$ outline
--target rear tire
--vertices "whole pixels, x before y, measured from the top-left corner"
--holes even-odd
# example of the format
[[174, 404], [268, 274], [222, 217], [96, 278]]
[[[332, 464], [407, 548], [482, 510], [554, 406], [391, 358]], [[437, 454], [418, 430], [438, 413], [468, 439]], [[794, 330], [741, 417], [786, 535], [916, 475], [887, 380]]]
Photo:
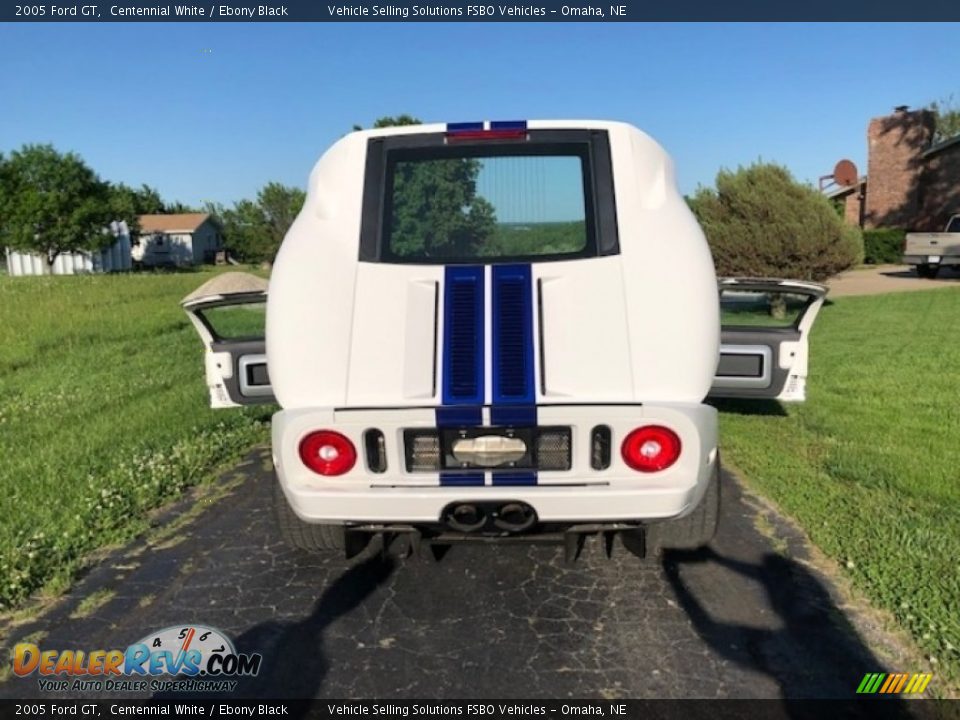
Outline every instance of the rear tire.
[[274, 481], [274, 512], [281, 535], [285, 543], [293, 548], [316, 553], [343, 552], [345, 547], [345, 530], [343, 525], [308, 523], [299, 518], [291, 508], [280, 486], [279, 480]]
[[940, 270], [940, 264], [920, 264], [916, 266], [917, 273], [919, 277], [927, 279], [932, 279], [936, 278]]
[[721, 500], [720, 461], [718, 456], [715, 466], [714, 473], [698, 506], [689, 514], [681, 519], [651, 524], [646, 529], [646, 551], [648, 555], [656, 555], [663, 549], [693, 550], [707, 545], [715, 536], [719, 522]]

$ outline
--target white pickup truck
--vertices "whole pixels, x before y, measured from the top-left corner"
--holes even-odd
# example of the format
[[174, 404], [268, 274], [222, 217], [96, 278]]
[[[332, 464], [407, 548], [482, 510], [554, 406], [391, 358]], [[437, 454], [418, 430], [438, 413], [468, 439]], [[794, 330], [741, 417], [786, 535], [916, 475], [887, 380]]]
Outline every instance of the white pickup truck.
[[413, 546], [469, 540], [534, 539], [559, 541], [573, 557], [586, 533], [627, 533], [633, 548], [694, 548], [709, 542], [717, 525], [721, 486], [716, 412], [706, 397], [804, 400], [809, 332], [827, 290], [816, 283], [765, 279], [717, 279], [706, 239], [675, 184], [672, 161], [651, 138], [626, 123], [589, 121], [519, 121], [437, 124], [354, 132], [334, 144], [311, 173], [306, 203], [282, 244], [269, 283], [233, 272], [215, 277], [182, 303], [204, 342], [207, 385], [214, 408], [268, 402], [280, 405], [271, 425], [278, 524], [286, 540], [299, 548], [355, 553], [374, 533], [406, 540]]
[[943, 266], [960, 266], [960, 213], [950, 218], [944, 231], [939, 233], [909, 233], [905, 235], [903, 263], [915, 266], [919, 277], [931, 279], [935, 278]]

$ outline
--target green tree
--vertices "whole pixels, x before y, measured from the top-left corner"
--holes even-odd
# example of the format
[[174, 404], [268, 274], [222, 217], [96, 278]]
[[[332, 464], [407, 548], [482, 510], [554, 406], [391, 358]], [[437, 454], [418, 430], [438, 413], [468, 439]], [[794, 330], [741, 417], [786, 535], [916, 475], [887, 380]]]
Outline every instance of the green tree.
[[230, 209], [218, 204], [208, 205], [207, 211], [214, 215], [222, 226], [226, 244], [235, 255], [247, 262], [273, 261], [283, 239], [303, 205], [306, 193], [298, 188], [285, 186], [271, 181], [259, 191], [256, 200], [241, 200]]
[[935, 123], [934, 142], [939, 142], [960, 135], [960, 108], [954, 96], [951, 95], [944, 99], [931, 103], [929, 107], [935, 114]]
[[821, 281], [863, 261], [863, 239], [859, 229], [844, 223], [824, 195], [808, 185], [796, 182], [788, 170], [775, 164], [756, 163], [736, 171], [721, 170], [717, 175], [716, 188], [699, 188], [689, 202], [707, 237], [719, 275], [731, 276], [778, 277]]
[[[476, 255], [485, 252], [496, 230], [495, 210], [487, 200], [477, 195], [477, 179], [482, 166], [480, 160], [465, 158], [454, 158], [399, 162], [394, 165], [390, 247], [392, 252], [403, 257], [439, 258]], [[379, 117], [373, 124], [374, 129], [421, 124], [420, 119], [407, 114]], [[358, 124], [353, 130], [363, 129]]]
[[95, 251], [113, 241], [106, 228], [114, 217], [111, 205], [111, 189], [75, 153], [62, 154], [49, 145], [25, 145], [0, 163], [0, 245], [26, 252], [38, 253], [44, 256], [49, 268], [61, 253], [77, 251]]
[[397, 255], [430, 258], [474, 256], [483, 252], [483, 248], [496, 229], [495, 209], [488, 201], [476, 195], [476, 184], [481, 165], [477, 159], [455, 158], [396, 163], [393, 176], [392, 214], [390, 243], [391, 251]]
[[[408, 114], [404, 114], [396, 116], [384, 116], [377, 119], [374, 123], [372, 127], [376, 129], [388, 127], [406, 126], [422, 124], [422, 121], [415, 117]], [[355, 131], [364, 130], [363, 126], [358, 124], [354, 124], [352, 129]]]
[[198, 208], [184, 203], [180, 201], [174, 201], [170, 203], [165, 203], [161, 212], [172, 214], [183, 214], [204, 212], [204, 210]]
[[125, 221], [132, 235], [140, 231], [139, 216], [145, 214], [156, 214], [165, 212], [165, 206], [157, 190], [143, 184], [138, 190], [121, 183], [110, 185], [110, 203], [113, 219]]

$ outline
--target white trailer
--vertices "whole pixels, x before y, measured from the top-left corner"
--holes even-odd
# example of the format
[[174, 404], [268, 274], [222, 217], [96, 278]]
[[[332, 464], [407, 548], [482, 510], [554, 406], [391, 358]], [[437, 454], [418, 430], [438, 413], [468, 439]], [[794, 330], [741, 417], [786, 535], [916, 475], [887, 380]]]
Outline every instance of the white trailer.
[[46, 259], [41, 254], [16, 251], [7, 248], [5, 252], [8, 275], [14, 276], [41, 275], [47, 274], [60, 275], [128, 271], [132, 267], [130, 237], [126, 222], [115, 222], [111, 223], [108, 233], [115, 237], [113, 242], [97, 251], [61, 252], [54, 260], [53, 266], [48, 266]]
[[[697, 547], [709, 541], [716, 527], [720, 489], [717, 413], [706, 396], [803, 400], [807, 370], [807, 335], [826, 292], [822, 285], [792, 281], [731, 279], [718, 283], [706, 239], [675, 185], [672, 161], [651, 138], [627, 124], [584, 120], [428, 125], [355, 132], [338, 141], [313, 168], [305, 206], [284, 239], [267, 289], [236, 277], [201, 288], [183, 302], [205, 344], [207, 381], [213, 407], [276, 401], [272, 438], [279, 519], [286, 538], [299, 547], [334, 550], [375, 532], [401, 533], [419, 541], [503, 537], [531, 533], [563, 538], [573, 553], [583, 532], [623, 532], [649, 547]], [[250, 328], [251, 308], [266, 303], [266, 334]], [[771, 296], [785, 295], [786, 319], [769, 314]]]

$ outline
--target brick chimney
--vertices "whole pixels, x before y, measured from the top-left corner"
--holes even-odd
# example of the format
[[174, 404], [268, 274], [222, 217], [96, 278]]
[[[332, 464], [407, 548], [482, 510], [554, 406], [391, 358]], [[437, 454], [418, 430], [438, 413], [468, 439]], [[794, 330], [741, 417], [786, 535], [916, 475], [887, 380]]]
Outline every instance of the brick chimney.
[[929, 110], [911, 110], [906, 106], [898, 106], [891, 115], [871, 119], [868, 128], [868, 158], [866, 204], [864, 219], [865, 228], [886, 227], [912, 228], [919, 216], [918, 191], [923, 165], [921, 153], [930, 146], [935, 126], [935, 115]]

